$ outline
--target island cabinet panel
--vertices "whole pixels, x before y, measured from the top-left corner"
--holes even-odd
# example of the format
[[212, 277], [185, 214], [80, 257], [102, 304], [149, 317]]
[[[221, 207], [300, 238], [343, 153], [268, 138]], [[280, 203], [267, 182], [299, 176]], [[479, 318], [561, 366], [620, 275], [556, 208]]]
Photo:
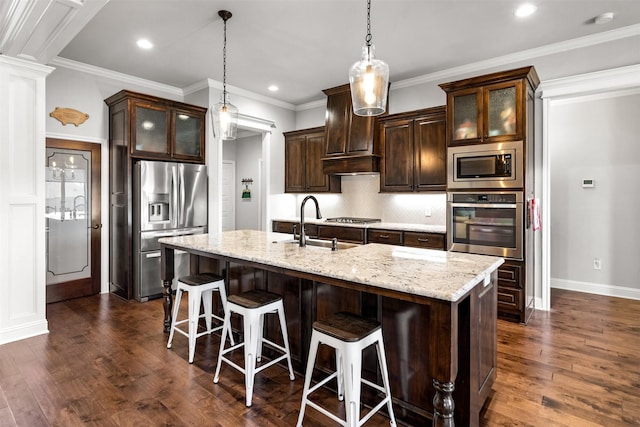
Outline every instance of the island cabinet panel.
[[430, 338], [422, 326], [430, 323], [430, 307], [428, 306], [390, 298], [382, 297], [380, 305], [380, 314], [383, 332], [392, 395], [394, 399], [394, 410], [396, 417], [405, 421], [410, 425], [424, 425], [426, 419], [433, 412], [432, 379], [430, 371], [428, 355], [430, 346]]
[[365, 244], [365, 228], [353, 227], [329, 226], [318, 225], [318, 237], [322, 239], [331, 239], [336, 238], [340, 241], [342, 241], [360, 244]]
[[[310, 341], [310, 334], [313, 319], [311, 311], [304, 309], [312, 306], [313, 290], [313, 281], [293, 277], [269, 271], [266, 286], [266, 290], [282, 296], [283, 301], [292, 362], [295, 371], [304, 372]], [[273, 342], [283, 345], [278, 316], [267, 316], [265, 323], [265, 336]], [[264, 354], [269, 355], [269, 351]]]

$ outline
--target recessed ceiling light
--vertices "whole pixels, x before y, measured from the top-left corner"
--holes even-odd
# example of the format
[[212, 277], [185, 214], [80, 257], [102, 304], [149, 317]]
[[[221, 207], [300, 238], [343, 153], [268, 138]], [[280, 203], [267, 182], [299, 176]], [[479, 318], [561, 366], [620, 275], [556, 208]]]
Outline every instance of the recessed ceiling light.
[[279, 90], [279, 87], [275, 85], [270, 85], [268, 88], [269, 91], [275, 92]]
[[600, 25], [608, 23], [612, 21], [614, 17], [614, 13], [612, 12], [607, 12], [599, 15], [594, 18], [594, 23]]
[[534, 5], [529, 3], [522, 5], [518, 7], [514, 13], [515, 16], [520, 17], [527, 17], [533, 14], [537, 9], [538, 8]]
[[153, 45], [148, 39], [139, 39], [136, 43], [138, 47], [142, 48], [143, 49], [150, 49], [154, 46]]

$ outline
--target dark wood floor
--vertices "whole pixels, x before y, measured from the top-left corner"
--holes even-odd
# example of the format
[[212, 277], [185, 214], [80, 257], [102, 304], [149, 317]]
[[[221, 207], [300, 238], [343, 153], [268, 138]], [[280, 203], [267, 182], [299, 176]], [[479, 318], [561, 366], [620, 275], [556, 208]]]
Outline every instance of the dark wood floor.
[[[276, 426], [295, 425], [298, 414], [303, 378], [290, 382], [286, 371], [277, 367], [265, 371], [257, 378], [253, 406], [245, 408], [243, 383], [240, 374], [225, 366], [218, 386], [212, 382], [219, 337], [213, 336], [199, 339], [194, 364], [188, 364], [186, 338], [176, 335], [173, 350], [166, 350], [166, 336], [161, 330], [162, 307], [159, 300], [144, 303], [126, 302], [107, 294], [48, 305], [47, 310], [50, 334], [0, 346], [0, 426], [144, 426]], [[528, 326], [498, 321], [498, 380], [482, 414], [482, 426], [640, 426], [640, 302], [565, 291], [552, 291], [552, 312], [537, 312]], [[330, 421], [309, 408], [304, 426], [327, 426]], [[388, 420], [377, 414], [366, 426], [388, 426]]]

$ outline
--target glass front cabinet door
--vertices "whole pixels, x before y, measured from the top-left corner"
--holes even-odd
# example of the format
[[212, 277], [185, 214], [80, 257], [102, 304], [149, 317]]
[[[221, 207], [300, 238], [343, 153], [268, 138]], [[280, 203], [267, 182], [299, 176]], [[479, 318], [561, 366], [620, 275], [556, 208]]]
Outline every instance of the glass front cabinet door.
[[532, 66], [470, 78], [439, 85], [447, 94], [447, 145], [463, 145], [483, 143], [494, 143], [510, 141], [520, 141], [525, 139], [527, 130], [526, 115], [528, 109], [534, 107], [527, 104], [527, 94], [533, 96], [540, 80]]
[[486, 142], [497, 142], [507, 140], [518, 140], [522, 139], [522, 96], [521, 81], [509, 82], [483, 87], [484, 117], [484, 129], [483, 140]]
[[173, 157], [177, 159], [188, 160], [199, 159], [203, 159], [204, 147], [204, 114], [198, 114], [191, 112], [179, 110], [174, 110], [172, 116], [172, 120], [175, 131], [175, 140], [173, 146]]
[[131, 154], [155, 157], [165, 157], [169, 155], [169, 110], [158, 106], [140, 103], [135, 103], [133, 110], [133, 121], [135, 124], [135, 131], [132, 135]]
[[464, 143], [474, 143], [481, 142], [482, 138], [483, 119], [482, 110], [482, 89], [466, 89], [449, 94], [449, 104], [453, 106], [450, 116], [450, 141]]

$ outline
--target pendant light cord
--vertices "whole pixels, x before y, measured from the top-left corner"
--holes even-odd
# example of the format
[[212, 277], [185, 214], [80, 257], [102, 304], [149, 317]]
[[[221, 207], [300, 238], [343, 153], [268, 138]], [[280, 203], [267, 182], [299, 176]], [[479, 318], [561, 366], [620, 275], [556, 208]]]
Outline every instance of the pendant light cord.
[[371, 31], [370, 14], [371, 4], [371, 0], [367, 0], [367, 34], [365, 38], [365, 40], [367, 47], [370, 47], [372, 38]]
[[226, 107], [227, 102], [226, 79], [226, 55], [227, 33], [227, 19], [224, 19], [224, 25], [223, 58], [223, 103]]

